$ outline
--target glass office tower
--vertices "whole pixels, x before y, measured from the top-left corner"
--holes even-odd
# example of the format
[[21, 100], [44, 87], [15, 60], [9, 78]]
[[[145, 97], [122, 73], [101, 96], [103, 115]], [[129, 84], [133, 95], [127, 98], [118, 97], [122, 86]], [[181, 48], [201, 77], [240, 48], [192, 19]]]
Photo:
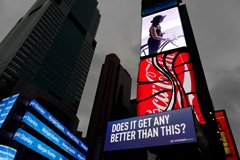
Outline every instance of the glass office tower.
[[96, 45], [95, 37], [100, 19], [100, 15], [97, 6], [98, 2], [94, 0], [37, 0], [30, 10], [18, 22], [2, 42], [0, 46], [0, 79], [5, 83], [13, 83], [19, 79], [23, 79], [55, 96], [65, 106], [74, 114], [76, 114], [89, 69]]

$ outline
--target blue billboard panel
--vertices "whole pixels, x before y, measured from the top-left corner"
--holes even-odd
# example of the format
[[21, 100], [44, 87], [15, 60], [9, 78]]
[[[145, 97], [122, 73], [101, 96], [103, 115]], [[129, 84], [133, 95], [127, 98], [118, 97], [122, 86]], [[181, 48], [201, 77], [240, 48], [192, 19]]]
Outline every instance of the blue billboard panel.
[[8, 146], [2, 145], [0, 145], [0, 160], [14, 160], [15, 156], [16, 156], [17, 150], [12, 148]]
[[179, 1], [178, 3], [178, 0], [167, 0], [162, 2], [156, 1], [159, 3], [155, 5], [152, 5], [152, 6], [142, 10], [142, 16], [148, 15], [155, 12], [163, 10], [167, 8], [172, 7], [178, 5]]
[[1, 128], [4, 122], [9, 114], [9, 113], [11, 110], [15, 102], [18, 97], [19, 94], [15, 94], [17, 95], [14, 95], [10, 97], [4, 98], [0, 103], [0, 128]]
[[29, 105], [44, 117], [57, 128], [68, 137], [84, 150], [87, 151], [88, 149], [88, 147], [72, 133], [54, 117], [40, 105], [37, 101], [33, 99], [30, 103]]
[[68, 153], [74, 157], [79, 160], [85, 160], [86, 157], [80, 152], [65, 140], [56, 133], [51, 129], [44, 124], [38, 119], [30, 113], [28, 112], [26, 112], [22, 120], [22, 122], [26, 123], [28, 125], [45, 137]]
[[126, 119], [115, 121], [109, 122], [108, 124], [105, 142], [104, 151], [122, 150], [125, 149], [141, 148], [157, 146], [171, 145], [176, 144], [188, 143], [192, 143], [197, 141], [192, 109], [190, 107], [181, 109], [159, 113], [143, 116]]
[[67, 160], [67, 158], [66, 158], [62, 155], [47, 145], [31, 135], [25, 131], [19, 128], [15, 134], [14, 133], [13, 140], [14, 140], [29, 148], [45, 157], [46, 157], [52, 160]]

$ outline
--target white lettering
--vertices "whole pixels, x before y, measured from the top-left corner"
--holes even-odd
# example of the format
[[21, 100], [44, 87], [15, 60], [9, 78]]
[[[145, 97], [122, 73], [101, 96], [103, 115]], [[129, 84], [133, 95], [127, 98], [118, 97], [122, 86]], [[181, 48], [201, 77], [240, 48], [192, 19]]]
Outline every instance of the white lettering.
[[142, 119], [141, 118], [138, 122], [138, 127], [140, 128], [144, 128], [152, 126], [151, 125], [151, 116], [150, 118]]
[[34, 107], [36, 110], [40, 112], [40, 114], [44, 115], [45, 113], [44, 109], [39, 106], [40, 105], [35, 102], [36, 101], [31, 101], [30, 104], [30, 106]]
[[119, 133], [111, 134], [110, 142], [112, 143], [117, 142], [126, 141], [135, 140], [135, 136], [136, 132], [134, 131], [130, 131], [126, 132], [123, 132]]
[[150, 128], [139, 130], [138, 131], [138, 138], [141, 139], [151, 138], [158, 137], [158, 128], [156, 127], [154, 128]]
[[154, 118], [154, 122], [153, 126], [160, 125], [168, 124], [169, 122], [169, 115], [164, 115], [162, 116], [156, 117]]
[[50, 156], [55, 159], [56, 157], [56, 155], [49, 150], [48, 150], [42, 146], [40, 145], [42, 144], [38, 144], [37, 147], [38, 149], [44, 153], [48, 154]]
[[129, 123], [127, 122], [123, 122], [125, 123], [121, 123], [113, 124], [112, 127], [112, 132], [115, 132], [124, 131], [128, 130], [129, 126], [128, 128]]
[[57, 143], [59, 143], [59, 139], [54, 135], [47, 130], [43, 127], [42, 130], [42, 132], [46, 134], [48, 136], [46, 137], [51, 137], [51, 139], [52, 139]]

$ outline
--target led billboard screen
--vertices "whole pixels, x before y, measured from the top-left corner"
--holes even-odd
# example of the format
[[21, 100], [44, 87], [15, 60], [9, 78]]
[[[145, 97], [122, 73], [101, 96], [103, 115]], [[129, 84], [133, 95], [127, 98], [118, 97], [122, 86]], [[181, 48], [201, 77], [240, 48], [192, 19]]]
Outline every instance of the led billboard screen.
[[10, 97], [4, 98], [0, 103], [0, 128], [1, 128], [4, 122], [9, 114], [9, 113], [11, 110], [15, 102], [18, 97], [19, 94], [15, 94], [17, 95], [14, 95]]
[[204, 124], [206, 123], [200, 109], [198, 98], [196, 91], [196, 86], [195, 81], [194, 70], [190, 61], [190, 54], [186, 51], [181, 51], [183, 48], [180, 50], [171, 51], [159, 54], [154, 57], [147, 58], [141, 61], [139, 65], [138, 81], [137, 92], [137, 111], [139, 116], [171, 110], [188, 107], [190, 106], [192, 107], [197, 118], [200, 124]]
[[58, 129], [68, 137], [79, 146], [84, 150], [87, 151], [88, 149], [88, 147], [72, 133], [54, 117], [40, 105], [37, 101], [33, 99], [30, 103], [29, 106], [36, 110], [39, 113], [51, 123]]
[[[157, 11], [158, 11], [174, 6], [175, 6], [179, 3], [178, 1], [180, 0], [162, 0], [161, 2], [159, 1], [154, 0], [152, 1], [143, 0], [142, 3], [142, 16], [153, 13]], [[148, 5], [151, 4], [150, 6]]]
[[13, 140], [14, 140], [29, 148], [34, 151], [52, 160], [67, 160], [67, 158], [66, 158], [62, 155], [47, 145], [31, 135], [25, 131], [19, 128], [15, 134], [14, 133]]
[[74, 157], [79, 160], [83, 160], [87, 157], [80, 152], [70, 144], [56, 133], [51, 129], [48, 127], [38, 119], [30, 113], [28, 112], [26, 112], [22, 120], [22, 122], [26, 123], [28, 125], [35, 130], [45, 137], [58, 146], [68, 153]]
[[226, 115], [225, 111], [223, 110], [219, 110], [221, 111], [215, 111], [215, 114], [218, 125], [219, 130], [222, 142], [223, 142], [224, 149], [226, 154], [226, 160], [235, 160], [239, 159], [239, 158], [236, 146], [231, 131]]
[[114, 121], [108, 123], [106, 137], [105, 142], [104, 151], [109, 151], [129, 149], [150, 147], [157, 146], [171, 145], [175, 144], [192, 143], [197, 141], [193, 117], [192, 109], [190, 107], [186, 108], [177, 110], [143, 116], [126, 119]]
[[183, 30], [181, 21], [179, 11], [177, 7], [175, 7], [170, 9], [153, 14], [142, 18], [142, 24], [141, 45], [141, 57], [152, 55], [177, 48], [184, 47], [186, 46], [186, 43]]
[[17, 152], [17, 150], [8, 146], [2, 145], [0, 145], [0, 160], [14, 160], [15, 156]]

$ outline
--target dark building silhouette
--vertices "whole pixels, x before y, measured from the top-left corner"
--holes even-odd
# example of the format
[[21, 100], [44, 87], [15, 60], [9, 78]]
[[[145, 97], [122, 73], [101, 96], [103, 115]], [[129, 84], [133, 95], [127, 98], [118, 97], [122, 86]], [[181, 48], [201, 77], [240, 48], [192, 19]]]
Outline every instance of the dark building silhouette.
[[115, 157], [113, 158], [114, 155], [121, 159], [120, 155], [115, 153], [111, 155], [104, 155], [103, 149], [104, 145], [106, 129], [108, 121], [121, 119], [128, 118], [130, 114], [128, 109], [130, 105], [131, 82], [131, 78], [127, 71], [121, 66], [119, 58], [114, 54], [107, 55], [101, 71], [100, 77], [96, 94], [92, 111], [89, 125], [87, 135], [87, 143], [89, 150], [87, 160], [105, 160], [109, 159], [113, 160], [117, 158]]
[[200, 56], [198, 51], [193, 32], [191, 26], [190, 20], [188, 15], [186, 6], [182, 5], [180, 8], [180, 14], [182, 18], [182, 22], [185, 34], [187, 45], [190, 51], [193, 55], [191, 58], [193, 62], [193, 66], [195, 69], [195, 76], [197, 91], [199, 97], [199, 101], [203, 115], [206, 121], [206, 125], [200, 125], [206, 138], [209, 148], [209, 152], [211, 153], [211, 157], [214, 159], [223, 160], [227, 157], [225, 157], [224, 149], [222, 143], [220, 139], [221, 138], [219, 133], [218, 130], [216, 118], [214, 114], [214, 108], [210, 94], [208, 88], [207, 82], [205, 77], [203, 68], [201, 62]]
[[84, 86], [96, 45], [95, 37], [100, 19], [99, 10], [96, 8], [98, 3], [96, 0], [37, 0], [30, 10], [18, 22], [2, 42], [0, 46], [0, 73], [1, 87], [5, 88], [9, 91], [9, 85], [14, 86], [19, 80], [23, 80], [50, 94], [62, 104], [58, 109], [71, 115], [76, 115]]

